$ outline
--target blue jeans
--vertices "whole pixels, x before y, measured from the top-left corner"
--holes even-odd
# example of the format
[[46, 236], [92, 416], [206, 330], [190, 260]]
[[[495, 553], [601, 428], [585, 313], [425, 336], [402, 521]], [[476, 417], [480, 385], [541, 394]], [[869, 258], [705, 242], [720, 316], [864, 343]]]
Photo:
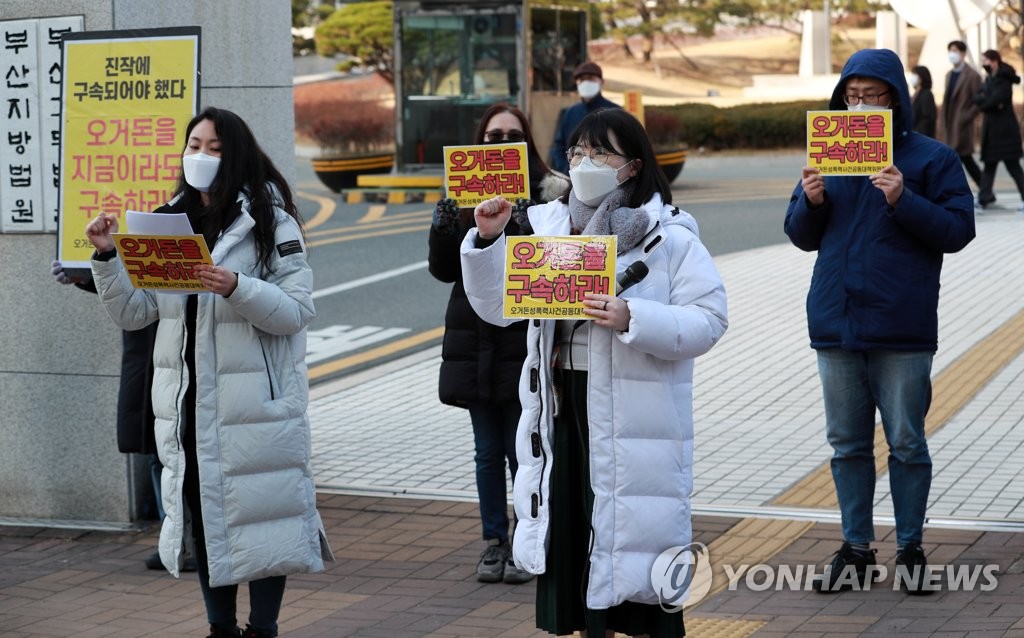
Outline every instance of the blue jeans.
[[923, 425], [931, 400], [930, 375], [933, 355], [929, 352], [877, 351], [851, 352], [835, 349], [817, 350], [819, 372], [823, 388], [827, 438], [834, 451], [831, 468], [841, 512], [844, 539], [850, 543], [865, 544], [874, 539], [872, 514], [876, 476], [874, 452], [875, 410], [879, 410], [889, 450], [888, 463], [898, 545], [920, 544], [932, 475], [932, 466]]
[[508, 501], [505, 470], [507, 460], [509, 470], [514, 481], [518, 466], [515, 447], [515, 436], [522, 407], [517, 400], [497, 403], [472, 403], [468, 404], [474, 434], [476, 477], [483, 536], [484, 540], [497, 539], [502, 542], [508, 541], [509, 532]]

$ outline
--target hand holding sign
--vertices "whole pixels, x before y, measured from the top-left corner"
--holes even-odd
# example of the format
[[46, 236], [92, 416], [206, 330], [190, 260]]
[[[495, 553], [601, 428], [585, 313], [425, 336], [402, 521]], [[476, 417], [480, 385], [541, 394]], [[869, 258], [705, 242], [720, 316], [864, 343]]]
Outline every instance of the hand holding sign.
[[234, 291], [237, 286], [238, 281], [238, 277], [236, 273], [222, 267], [205, 264], [198, 264], [193, 268], [193, 272], [197, 275], [198, 279], [204, 286], [208, 290], [224, 297], [230, 296]]
[[119, 224], [116, 215], [107, 215], [100, 212], [99, 216], [92, 220], [86, 227], [86, 236], [99, 253], [108, 252], [115, 247], [113, 239], [111, 235], [117, 232]]
[[897, 169], [895, 165], [891, 165], [881, 170], [878, 174], [870, 176], [873, 185], [884, 192], [888, 206], [895, 206], [902, 194], [903, 190], [903, 177], [901, 172]]
[[802, 176], [801, 185], [808, 202], [810, 206], [816, 208], [820, 206], [824, 203], [825, 186], [823, 177], [819, 169], [809, 166], [805, 166], [802, 170]]
[[510, 202], [499, 196], [482, 202], [474, 208], [474, 215], [480, 238], [486, 240], [491, 240], [500, 236], [509, 220], [513, 206]]

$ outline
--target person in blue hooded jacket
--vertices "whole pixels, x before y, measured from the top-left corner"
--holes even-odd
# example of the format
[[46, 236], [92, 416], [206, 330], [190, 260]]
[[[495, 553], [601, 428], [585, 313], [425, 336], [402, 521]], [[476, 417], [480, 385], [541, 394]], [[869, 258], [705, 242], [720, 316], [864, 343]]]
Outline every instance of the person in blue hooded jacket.
[[892, 51], [868, 49], [855, 52], [845, 65], [830, 101], [830, 110], [893, 110], [893, 164], [872, 176], [822, 176], [816, 168], [805, 166], [786, 213], [785, 232], [799, 249], [818, 252], [806, 303], [811, 346], [816, 350], [824, 398], [827, 438], [834, 451], [831, 467], [841, 513], [844, 542], [815, 588], [824, 593], [865, 586], [874, 566], [872, 510], [876, 475], [873, 447], [877, 407], [889, 448], [888, 465], [897, 533], [896, 578], [907, 593], [930, 593], [924, 575], [926, 562], [921, 542], [932, 469], [923, 423], [931, 401], [930, 371], [937, 344], [937, 311], [942, 255], [962, 250], [975, 236], [973, 199], [957, 154], [945, 144], [913, 131], [911, 100], [900, 59]]

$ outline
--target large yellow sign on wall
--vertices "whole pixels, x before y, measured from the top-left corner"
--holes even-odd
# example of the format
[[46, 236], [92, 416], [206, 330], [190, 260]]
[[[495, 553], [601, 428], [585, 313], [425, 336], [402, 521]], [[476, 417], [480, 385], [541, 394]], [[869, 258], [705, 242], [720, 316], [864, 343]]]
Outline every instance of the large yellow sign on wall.
[[196, 112], [199, 98], [199, 31], [198, 27], [110, 32], [83, 32], [65, 37], [64, 54], [62, 150], [58, 257], [66, 267], [87, 267], [93, 249], [83, 233], [88, 222], [101, 213], [114, 214], [123, 219], [125, 210], [151, 211], [169, 200], [180, 173], [185, 127]]

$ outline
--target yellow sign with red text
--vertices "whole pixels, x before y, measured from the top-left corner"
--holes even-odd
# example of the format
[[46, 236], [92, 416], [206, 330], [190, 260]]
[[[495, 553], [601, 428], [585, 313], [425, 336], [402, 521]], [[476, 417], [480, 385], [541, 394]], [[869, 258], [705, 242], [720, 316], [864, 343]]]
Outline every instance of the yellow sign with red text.
[[58, 257], [66, 267], [87, 267], [93, 248], [83, 232], [86, 224], [101, 213], [112, 214], [123, 220], [124, 210], [152, 211], [169, 200], [180, 174], [185, 127], [195, 113], [198, 101], [199, 31], [195, 26], [152, 30], [71, 34], [63, 43], [64, 65], [62, 99], [63, 116], [58, 245]]
[[807, 111], [807, 166], [818, 168], [823, 175], [872, 175], [893, 164], [892, 146], [893, 134], [892, 110], [872, 111]]
[[644, 108], [641, 92], [633, 90], [628, 90], [623, 92], [623, 99], [624, 101], [623, 108], [639, 120], [642, 125], [645, 123]]
[[480, 203], [499, 195], [512, 202], [520, 198], [530, 199], [529, 175], [526, 143], [512, 143], [463, 146], [445, 146], [443, 150], [445, 170], [445, 186], [448, 198], [454, 199], [460, 207], [474, 207]]
[[118, 254], [135, 288], [181, 293], [207, 291], [192, 269], [199, 264], [213, 265], [213, 261], [204, 237], [200, 235], [148, 235], [117, 233], [112, 235], [115, 242]]
[[514, 319], [538, 318], [547, 319], [592, 319], [583, 313], [585, 293], [614, 294], [615, 278], [616, 236], [508, 236], [506, 240], [506, 253], [504, 291], [504, 317]]

